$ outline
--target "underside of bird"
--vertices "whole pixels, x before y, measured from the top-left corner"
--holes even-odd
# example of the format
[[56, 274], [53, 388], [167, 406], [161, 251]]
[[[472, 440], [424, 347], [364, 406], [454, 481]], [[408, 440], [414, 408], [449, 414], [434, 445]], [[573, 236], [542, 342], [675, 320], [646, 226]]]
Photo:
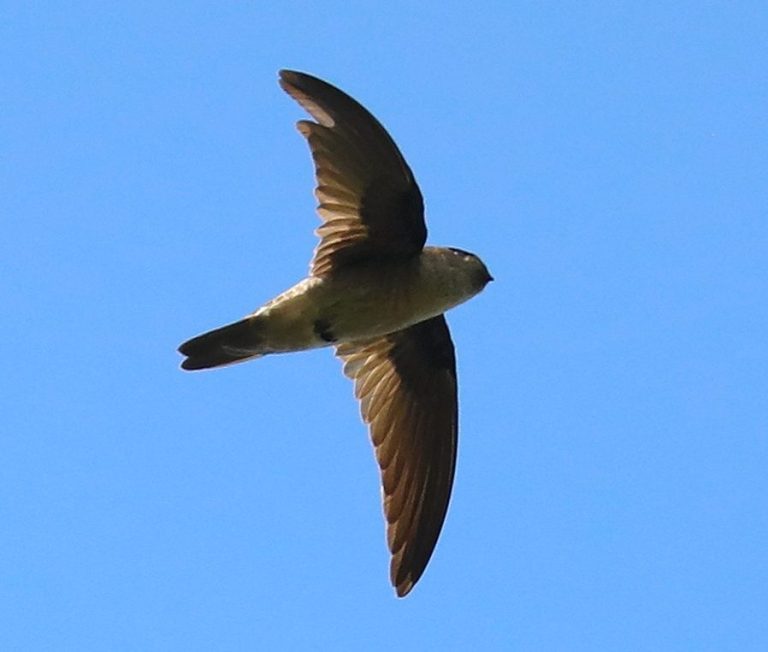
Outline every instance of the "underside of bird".
[[424, 247], [427, 235], [421, 192], [406, 161], [384, 127], [359, 103], [332, 85], [302, 72], [280, 71], [280, 86], [315, 118], [298, 122], [299, 131], [309, 142], [316, 173], [320, 241], [313, 256], [308, 277], [249, 316], [191, 339], [180, 346], [184, 370], [200, 370], [232, 364], [274, 353], [333, 345], [344, 364], [344, 373], [353, 380], [363, 419], [368, 424], [380, 472], [388, 545], [391, 555], [390, 578], [398, 596], [407, 595], [422, 575], [434, 551], [446, 515], [454, 478], [458, 432], [458, 405], [454, 348], [443, 312], [479, 293], [492, 278], [478, 257], [460, 249]]

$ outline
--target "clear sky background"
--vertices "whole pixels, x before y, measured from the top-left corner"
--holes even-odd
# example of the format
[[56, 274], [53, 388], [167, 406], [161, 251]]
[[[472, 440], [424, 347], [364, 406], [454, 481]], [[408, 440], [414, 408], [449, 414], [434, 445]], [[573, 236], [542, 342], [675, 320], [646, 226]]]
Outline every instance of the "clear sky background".
[[[313, 650], [767, 650], [768, 630], [768, 8], [764, 2], [329, 2], [0, 3], [0, 359], [0, 650]], [[458, 473], [448, 518], [431, 565], [410, 597], [397, 601], [389, 585], [376, 464], [350, 387], [330, 349], [276, 357], [207, 373], [182, 373], [175, 347], [186, 338], [240, 317], [306, 275], [316, 225], [311, 158], [293, 122], [306, 116], [276, 85], [277, 69], [302, 69], [332, 81], [364, 103], [390, 130], [413, 168], [426, 200], [430, 242], [477, 251], [497, 279], [483, 294], [448, 315], [458, 354], [461, 423]]]

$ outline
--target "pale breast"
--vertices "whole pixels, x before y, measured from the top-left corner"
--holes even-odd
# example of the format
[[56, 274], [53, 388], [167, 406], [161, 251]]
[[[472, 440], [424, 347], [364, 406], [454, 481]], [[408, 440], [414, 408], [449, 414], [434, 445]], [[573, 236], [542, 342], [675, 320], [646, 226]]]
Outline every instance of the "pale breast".
[[427, 248], [419, 257], [403, 261], [372, 261], [352, 266], [321, 277], [306, 278], [268, 303], [254, 314], [264, 318], [273, 350], [295, 350], [318, 347], [340, 342], [380, 336], [403, 329], [442, 313], [472, 296], [466, 289], [466, 271], [455, 264], [455, 256], [445, 257], [437, 248]]
[[333, 276], [329, 281], [324, 298], [324, 314], [339, 341], [384, 335], [402, 329], [440, 314], [457, 303], [455, 293], [449, 288], [453, 283], [451, 270], [431, 264], [425, 264], [421, 257], [404, 263], [371, 263]]

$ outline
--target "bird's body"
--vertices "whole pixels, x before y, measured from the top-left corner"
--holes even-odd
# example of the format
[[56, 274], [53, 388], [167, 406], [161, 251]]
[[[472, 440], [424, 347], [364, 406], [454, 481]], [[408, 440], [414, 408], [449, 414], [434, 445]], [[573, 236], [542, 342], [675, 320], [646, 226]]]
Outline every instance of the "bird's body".
[[190, 358], [183, 363], [185, 370], [218, 366], [215, 358], [204, 357], [204, 365], [199, 365], [195, 349], [210, 353], [216, 342], [222, 354], [219, 364], [228, 364], [267, 354], [299, 351], [383, 336], [437, 316], [472, 297], [477, 291], [477, 278], [483, 279], [484, 270], [465, 252], [448, 248], [426, 247], [419, 256], [403, 261], [366, 261], [319, 276], [309, 276], [276, 297], [244, 319], [193, 339], [185, 344], [185, 353]]
[[299, 121], [299, 130], [309, 141], [316, 169], [320, 243], [314, 253], [309, 276], [242, 319], [186, 341], [178, 350], [186, 357], [181, 367], [192, 370], [222, 366], [270, 354], [334, 346], [348, 376], [353, 379], [362, 414], [369, 426], [381, 474], [388, 543], [392, 556], [390, 576], [399, 596], [407, 594], [422, 574], [434, 548], [445, 517], [454, 477], [458, 426], [455, 354], [443, 312], [478, 294], [492, 278], [479, 257], [459, 249], [424, 246], [426, 238], [422, 196], [410, 170], [394, 142], [377, 120], [353, 99], [327, 83], [301, 72], [281, 71], [280, 85], [318, 121]]

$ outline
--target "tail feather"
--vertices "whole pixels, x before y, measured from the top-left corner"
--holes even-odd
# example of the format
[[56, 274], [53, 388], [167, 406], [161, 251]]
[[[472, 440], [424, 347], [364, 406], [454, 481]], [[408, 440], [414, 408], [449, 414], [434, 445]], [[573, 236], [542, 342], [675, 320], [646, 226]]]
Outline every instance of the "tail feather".
[[182, 362], [181, 367], [186, 370], [197, 370], [221, 366], [243, 361], [262, 355], [261, 345], [263, 341], [262, 325], [257, 317], [249, 317], [244, 319], [208, 332], [184, 342], [177, 351], [188, 357]]

